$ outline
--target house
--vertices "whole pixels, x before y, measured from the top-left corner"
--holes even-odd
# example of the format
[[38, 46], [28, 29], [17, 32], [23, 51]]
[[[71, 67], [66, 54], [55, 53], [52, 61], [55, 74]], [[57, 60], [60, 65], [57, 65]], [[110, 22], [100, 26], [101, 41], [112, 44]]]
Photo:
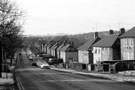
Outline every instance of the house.
[[42, 51], [43, 53], [47, 53], [47, 45], [50, 43], [46, 41], [42, 43]]
[[57, 57], [57, 48], [61, 45], [60, 42], [57, 42], [52, 48], [52, 57], [53, 55], [56, 59]]
[[121, 50], [121, 59], [124, 60], [135, 60], [135, 27], [132, 28], [120, 36]]
[[51, 42], [47, 42], [44, 46], [44, 52], [47, 53], [47, 48], [50, 43]]
[[78, 58], [78, 51], [74, 46], [72, 41], [72, 44], [67, 44], [61, 48], [60, 53], [60, 57], [62, 58], [64, 63], [67, 64], [74, 62], [77, 62]]
[[65, 64], [65, 60], [66, 56], [65, 58], [65, 53], [64, 53], [66, 49], [71, 45], [69, 44], [64, 44], [64, 45], [60, 50], [60, 59], [61, 57], [64, 61]]
[[57, 42], [50, 48], [51, 50], [51, 56], [54, 56], [55, 50], [54, 48], [56, 47], [58, 43]]
[[64, 43], [63, 43], [60, 45], [59, 46], [56, 50], [57, 53], [55, 54], [57, 54], [57, 58], [60, 59], [60, 52], [61, 48], [66, 44]]
[[45, 46], [46, 42], [43, 42], [42, 44], [41, 51], [44, 52], [45, 52]]
[[51, 55], [51, 47], [56, 43], [54, 41], [50, 41], [48, 45], [47, 46], [47, 54]]
[[120, 55], [121, 57], [120, 52], [120, 39], [118, 38], [119, 36], [119, 34], [113, 34], [113, 30], [111, 30], [109, 31], [110, 35], [104, 37], [96, 43], [94, 44], [93, 45], [93, 54], [94, 64], [97, 64], [99, 62], [105, 61], [120, 60]]
[[98, 36], [98, 32], [95, 32], [94, 34], [94, 38], [83, 44], [83, 45], [78, 48], [78, 62], [84, 64], [93, 64], [93, 59], [92, 46], [93, 44], [100, 40], [100, 38]]

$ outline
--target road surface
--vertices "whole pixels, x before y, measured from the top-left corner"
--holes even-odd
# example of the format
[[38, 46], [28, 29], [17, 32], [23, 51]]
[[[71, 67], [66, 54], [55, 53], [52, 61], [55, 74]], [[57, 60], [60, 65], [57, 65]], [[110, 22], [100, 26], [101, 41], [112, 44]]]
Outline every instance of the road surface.
[[19, 56], [21, 61], [19, 61], [18, 66], [18, 68], [16, 72], [17, 73], [17, 77], [19, 80], [21, 84], [22, 89], [25, 90], [133, 90], [135, 89], [135, 85], [126, 83], [113, 81], [111, 80], [96, 78], [88, 76], [79, 75], [70, 73], [56, 71], [49, 69], [41, 69], [37, 67], [31, 66], [29, 61], [26, 57], [25, 53], [23, 51], [22, 56]]

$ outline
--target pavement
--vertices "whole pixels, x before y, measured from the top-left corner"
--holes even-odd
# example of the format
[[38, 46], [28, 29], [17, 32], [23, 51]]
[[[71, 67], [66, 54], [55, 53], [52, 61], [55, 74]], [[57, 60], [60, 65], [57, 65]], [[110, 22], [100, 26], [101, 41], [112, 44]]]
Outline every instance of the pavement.
[[106, 73], [91, 72], [89, 71], [80, 71], [69, 69], [61, 68], [51, 67], [52, 70], [57, 70], [58, 71], [70, 73], [83, 75], [90, 76], [94, 77], [103, 78], [109, 79], [122, 82], [126, 82], [135, 83], [135, 75], [126, 75], [119, 73], [114, 74]]
[[[11, 73], [8, 73], [2, 72], [2, 78], [0, 78], [0, 85], [8, 85], [6, 84], [10, 85], [8, 84], [14, 84], [14, 79], [12, 71]], [[14, 68], [16, 67], [12, 66], [8, 69], [13, 70], [14, 70]]]
[[11, 73], [2, 73], [2, 78], [0, 78], [0, 85], [1, 85], [14, 84], [13, 74]]

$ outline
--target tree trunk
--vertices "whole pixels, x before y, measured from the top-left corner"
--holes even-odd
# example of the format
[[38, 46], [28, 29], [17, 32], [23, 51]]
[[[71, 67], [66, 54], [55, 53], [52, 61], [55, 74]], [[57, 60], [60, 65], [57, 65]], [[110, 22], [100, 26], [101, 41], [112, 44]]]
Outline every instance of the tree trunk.
[[0, 77], [2, 77], [2, 42], [0, 40]]

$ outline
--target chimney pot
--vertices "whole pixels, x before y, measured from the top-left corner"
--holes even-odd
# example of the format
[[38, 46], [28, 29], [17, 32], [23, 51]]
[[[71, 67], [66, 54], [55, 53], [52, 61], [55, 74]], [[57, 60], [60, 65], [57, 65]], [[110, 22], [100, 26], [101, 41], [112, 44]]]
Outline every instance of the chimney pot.
[[120, 35], [124, 33], [125, 33], [125, 28], [121, 28], [120, 31]]
[[112, 35], [114, 33], [113, 30], [109, 30], [109, 34]]
[[70, 44], [72, 46], [74, 46], [74, 42], [72, 40]]
[[98, 36], [98, 32], [94, 32], [94, 38], [97, 38]]

